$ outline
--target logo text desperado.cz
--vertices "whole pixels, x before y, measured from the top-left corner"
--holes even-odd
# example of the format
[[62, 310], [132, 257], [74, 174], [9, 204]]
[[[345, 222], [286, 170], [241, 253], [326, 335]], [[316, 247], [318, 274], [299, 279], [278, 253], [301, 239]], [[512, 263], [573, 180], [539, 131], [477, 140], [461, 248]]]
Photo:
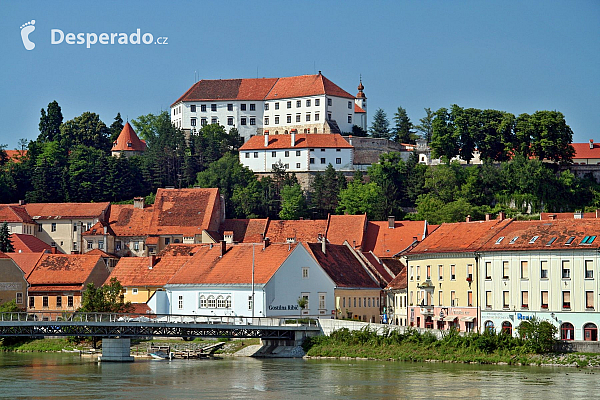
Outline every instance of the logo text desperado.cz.
[[94, 33], [65, 33], [59, 29], [51, 29], [51, 44], [54, 45], [65, 43], [71, 45], [80, 45], [85, 44], [88, 49], [93, 45], [97, 44], [106, 45], [112, 45], [116, 44], [123, 45], [132, 44], [136, 45], [143, 44], [147, 45], [152, 44], [166, 45], [169, 37], [158, 37], [155, 42], [154, 37], [151, 33], [141, 34], [139, 27], [136, 31], [128, 35], [127, 33], [102, 33], [98, 34]]

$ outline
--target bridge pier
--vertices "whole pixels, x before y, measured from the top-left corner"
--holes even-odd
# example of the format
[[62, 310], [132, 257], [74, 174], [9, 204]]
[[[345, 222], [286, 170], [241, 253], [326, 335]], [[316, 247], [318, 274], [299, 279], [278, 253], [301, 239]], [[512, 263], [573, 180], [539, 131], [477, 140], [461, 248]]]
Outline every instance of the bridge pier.
[[102, 354], [99, 360], [109, 362], [134, 362], [134, 357], [130, 355], [130, 339], [108, 339], [104, 338], [106, 339], [102, 339]]

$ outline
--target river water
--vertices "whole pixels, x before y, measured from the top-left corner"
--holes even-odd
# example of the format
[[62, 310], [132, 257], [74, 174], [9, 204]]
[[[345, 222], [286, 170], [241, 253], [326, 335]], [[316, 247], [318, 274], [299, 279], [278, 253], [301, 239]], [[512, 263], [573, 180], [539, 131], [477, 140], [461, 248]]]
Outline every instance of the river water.
[[0, 353], [0, 398], [129, 399], [318, 399], [333, 399], [462, 398], [584, 399], [597, 398], [600, 394], [600, 371], [560, 367], [534, 367], [488, 366], [456, 364], [321, 360], [229, 358], [210, 360], [136, 361], [132, 363], [97, 363], [69, 354], [26, 354]]

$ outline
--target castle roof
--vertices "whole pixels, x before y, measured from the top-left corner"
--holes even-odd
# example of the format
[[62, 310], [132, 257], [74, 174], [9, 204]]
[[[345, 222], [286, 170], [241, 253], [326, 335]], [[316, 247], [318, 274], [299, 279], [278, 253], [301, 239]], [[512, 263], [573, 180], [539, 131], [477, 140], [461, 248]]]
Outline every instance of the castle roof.
[[139, 139], [137, 135], [129, 123], [127, 121], [118, 137], [113, 143], [111, 151], [145, 151], [147, 147], [145, 141]]
[[257, 150], [266, 149], [270, 150], [274, 149], [327, 148], [354, 148], [339, 134], [295, 134], [295, 143], [293, 147], [291, 143], [291, 135], [270, 135], [268, 140], [268, 146], [265, 146], [265, 137], [261, 135], [253, 136], [240, 147], [239, 151]]

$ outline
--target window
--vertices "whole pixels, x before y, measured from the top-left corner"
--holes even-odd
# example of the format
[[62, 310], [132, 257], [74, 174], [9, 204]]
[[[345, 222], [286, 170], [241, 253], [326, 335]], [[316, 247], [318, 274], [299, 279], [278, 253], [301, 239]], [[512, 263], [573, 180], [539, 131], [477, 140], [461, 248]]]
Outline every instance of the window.
[[569, 245], [574, 241], [575, 237], [573, 236], [572, 236], [566, 241], [565, 245]]
[[[269, 103], [265, 103], [264, 106], [264, 110], [268, 111], [269, 109]], [[244, 109], [243, 107], [244, 111], [245, 109], [245, 104], [243, 104]]]
[[289, 164], [287, 163], [283, 165], [285, 166], [284, 167], [286, 170], [289, 169]]
[[88, 250], [93, 248], [93, 241], [89, 240], [88, 242], [87, 240], [87, 248]]
[[310, 158], [309, 160], [310, 164], [315, 164], [315, 159], [314, 158]]
[[195, 127], [196, 125], [196, 120], [197, 122], [196, 118], [191, 118], [190, 123], [191, 126]]
[[98, 243], [98, 249], [103, 250], [104, 248], [104, 242], [103, 240], [99, 240]]
[[56, 230], [56, 223], [51, 223], [51, 232], [55, 232]]
[[231, 126], [235, 123], [232, 121], [234, 121], [233, 117], [228, 117], [227, 119], [227, 123], [230, 127]]
[[205, 118], [201, 118], [201, 126], [205, 126], [209, 123], [207, 123], [207, 119]]
[[279, 116], [275, 116], [275, 124], [279, 124]]
[[296, 163], [296, 168], [301, 168], [301, 163]]
[[581, 241], [580, 245], [588, 245], [592, 244], [596, 237], [597, 236], [585, 236], [583, 240]]
[[250, 158], [250, 153], [246, 152], [245, 154], [245, 158]]
[[332, 99], [330, 98], [327, 99], [327, 104], [328, 106], [332, 106]]
[[277, 102], [273, 104], [275, 104], [275, 110], [279, 110], [279, 103]]
[[310, 308], [309, 305], [309, 294], [307, 293], [302, 293], [301, 296], [305, 301], [305, 307], [302, 309], [307, 310]]
[[451, 270], [451, 280], [455, 280], [456, 278], [456, 266], [454, 265], [452, 265], [450, 266]]
[[258, 158], [258, 152], [254, 152], [253, 155], [254, 158]]
[[73, 242], [73, 250], [76, 251], [77, 251], [77, 242]]
[[319, 293], [319, 310], [323, 310], [326, 309], [326, 294], [324, 293]]
[[248, 296], [248, 310], [252, 310], [253, 308], [253, 296]]
[[165, 238], [165, 245], [169, 245], [170, 243], [170, 238]]
[[336, 147], [336, 152], [341, 152], [341, 149], [337, 148]]
[[320, 150], [321, 152], [325, 152], [325, 148], [321, 148]]
[[29, 296], [29, 308], [35, 308], [35, 297], [31, 296]]
[[591, 260], [586, 260], [584, 261], [585, 265], [585, 278], [588, 279], [592, 279], [593, 277], [593, 261]]
[[301, 151], [298, 151], [298, 149], [295, 153], [296, 156], [300, 156], [301, 155]]
[[23, 302], [23, 293], [19, 292], [17, 292], [16, 295], [16, 304], [22, 304]]
[[431, 279], [431, 267], [432, 266], [428, 265], [426, 267], [426, 279]]
[[216, 300], [214, 296], [212, 295], [211, 294], [208, 298], [207, 303], [207, 307], [210, 308], [216, 308]]
[[183, 296], [181, 295], [179, 296], [178, 297], [178, 307], [179, 309], [183, 309]]
[[509, 279], [509, 262], [507, 261], [503, 261], [503, 279]]
[[302, 278], [304, 279], [308, 279], [309, 277], [309, 268], [307, 267], [303, 267], [302, 270]]
[[549, 246], [553, 244], [557, 238], [555, 237], [551, 238], [553, 239], [549, 239], [551, 240], [547, 242], [549, 243], [546, 243], [546, 246]]
[[522, 291], [521, 294], [521, 308], [523, 308], [527, 309], [528, 307], [528, 291]]
[[204, 295], [200, 295], [199, 300], [199, 308], [207, 308], [207, 301], [205, 296]]
[[41, 223], [39, 226], [38, 224], [38, 232], [42, 232], [43, 231], [43, 227]]
[[503, 236], [502, 236], [498, 238], [495, 243], [496, 245], [501, 243], [504, 238]]
[[509, 243], [509, 244], [513, 244], [517, 241], [519, 237], [517, 236], [515, 237], [513, 237]]
[[[240, 125], [247, 125], [247, 119], [246, 117], [242, 117], [240, 120]], [[268, 125], [268, 118], [265, 118], [265, 124]]]
[[207, 105], [203, 104], [199, 107], [201, 108], [201, 112], [206, 112], [207, 110], [206, 106]]
[[347, 119], [348, 123], [352, 123], [352, 116], [350, 115], [349, 114]]
[[315, 113], [315, 118], [314, 119], [315, 121], [319, 121], [319, 114], [317, 113]]
[[227, 308], [231, 308], [232, 306], [232, 301], [231, 296], [227, 296], [225, 300], [225, 307]]
[[[140, 250], [139, 249], [139, 243], [138, 241], [134, 241], [133, 244], [133, 249], [136, 251]], [[167, 244], [166, 241], [165, 239], [165, 244]]]
[[341, 158], [336, 158], [336, 164], [341, 164]]
[[320, 99], [315, 99], [315, 106], [320, 106]]
[[138, 293], [138, 288], [132, 288], [132, 295], [137, 295]]
[[73, 231], [76, 232], [77, 232], [77, 224], [73, 224]]
[[48, 308], [49, 304], [48, 306], [48, 296], [44, 296], [42, 297], [43, 303], [42, 305], [44, 308]]
[[256, 109], [256, 107], [254, 103], [251, 103], [250, 106], [250, 111], [255, 111]]
[[226, 305], [224, 297], [221, 294], [217, 299], [217, 308], [225, 308], [225, 304]]
[[330, 120], [332, 120], [332, 114], [330, 113], [327, 114], [327, 119]]
[[320, 162], [321, 164], [325, 164], [326, 163], [325, 158], [320, 158]]
[[594, 309], [594, 300], [593, 291], [587, 291], [585, 292], [586, 298], [586, 309]]
[[217, 110], [217, 104], [211, 104], [211, 111], [216, 112]]
[[532, 244], [536, 242], [536, 240], [540, 237], [538, 236], [534, 236], [530, 239], [529, 244]]
[[285, 151], [284, 154], [285, 157], [289, 157], [289, 151]]
[[216, 117], [212, 117], [214, 118], [211, 118], [211, 124], [216, 124], [218, 123], [218, 119]]
[[296, 103], [296, 107], [299, 108], [301, 107], [301, 100], [297, 100]]
[[473, 265], [471, 264], [467, 264], [467, 277], [466, 277], [469, 282], [471, 282], [473, 279]]
[[416, 268], [416, 278], [418, 282], [420, 279], [420, 266], [417, 265]]
[[443, 280], [443, 265], [438, 265], [438, 280]]
[[485, 262], [485, 279], [491, 279], [491, 262]]
[[196, 112], [196, 105], [191, 105], [190, 107], [190, 111], [192, 112]]
[[306, 107], [310, 107], [311, 105], [311, 101], [312, 100], [308, 99], [306, 101]]
[[501, 326], [501, 329], [502, 333], [509, 335], [512, 335], [512, 324], [508, 321], [504, 321]]
[[287, 123], [291, 123], [291, 116], [289, 113], [286, 117], [286, 121]]
[[74, 304], [73, 296], [68, 296], [67, 298], [68, 302], [67, 304], [69, 308], [71, 308], [75, 305]]
[[541, 308], [543, 309], [547, 309], [548, 307], [548, 291], [541, 291]]
[[490, 291], [486, 291], [486, 305], [485, 303], [486, 308], [491, 309], [492, 307], [492, 292]]
[[306, 120], [308, 123], [311, 119], [311, 117], [310, 113], [307, 113], [306, 116]]
[[[245, 104], [240, 104], [240, 110], [242, 111], [246, 111], [246, 104], [244, 103]], [[268, 109], [267, 105], [265, 103], [265, 109]], [[228, 110], [231, 111], [233, 110]]]
[[521, 279], [528, 279], [528, 261], [521, 261]]
[[272, 158], [275, 158], [276, 156], [276, 151], [272, 151]]
[[563, 291], [562, 294], [562, 308], [565, 309], [570, 309], [571, 305], [570, 300], [570, 291]]
[[509, 308], [509, 291], [503, 291], [503, 308]]
[[570, 323], [566, 322], [561, 325], [561, 340], [574, 340], [574, 326]]
[[570, 264], [569, 260], [563, 260], [562, 263], [562, 278], [565, 279], [570, 279]]
[[451, 291], [451, 306], [453, 307], [458, 306], [458, 302], [456, 298], [456, 294], [455, 291]]
[[473, 305], [473, 293], [472, 291], [468, 291], [467, 294], [467, 298], [468, 298], [467, 302], [467, 306], [470, 307], [474, 306]]
[[292, 108], [292, 103], [291, 101], [287, 101], [287, 107], [288, 109]]
[[250, 120], [250, 125], [256, 125], [256, 119], [253, 117], [251, 117]]
[[541, 261], [540, 262], [540, 277], [543, 279], [548, 279], [548, 261], [544, 260], [543, 260]]

